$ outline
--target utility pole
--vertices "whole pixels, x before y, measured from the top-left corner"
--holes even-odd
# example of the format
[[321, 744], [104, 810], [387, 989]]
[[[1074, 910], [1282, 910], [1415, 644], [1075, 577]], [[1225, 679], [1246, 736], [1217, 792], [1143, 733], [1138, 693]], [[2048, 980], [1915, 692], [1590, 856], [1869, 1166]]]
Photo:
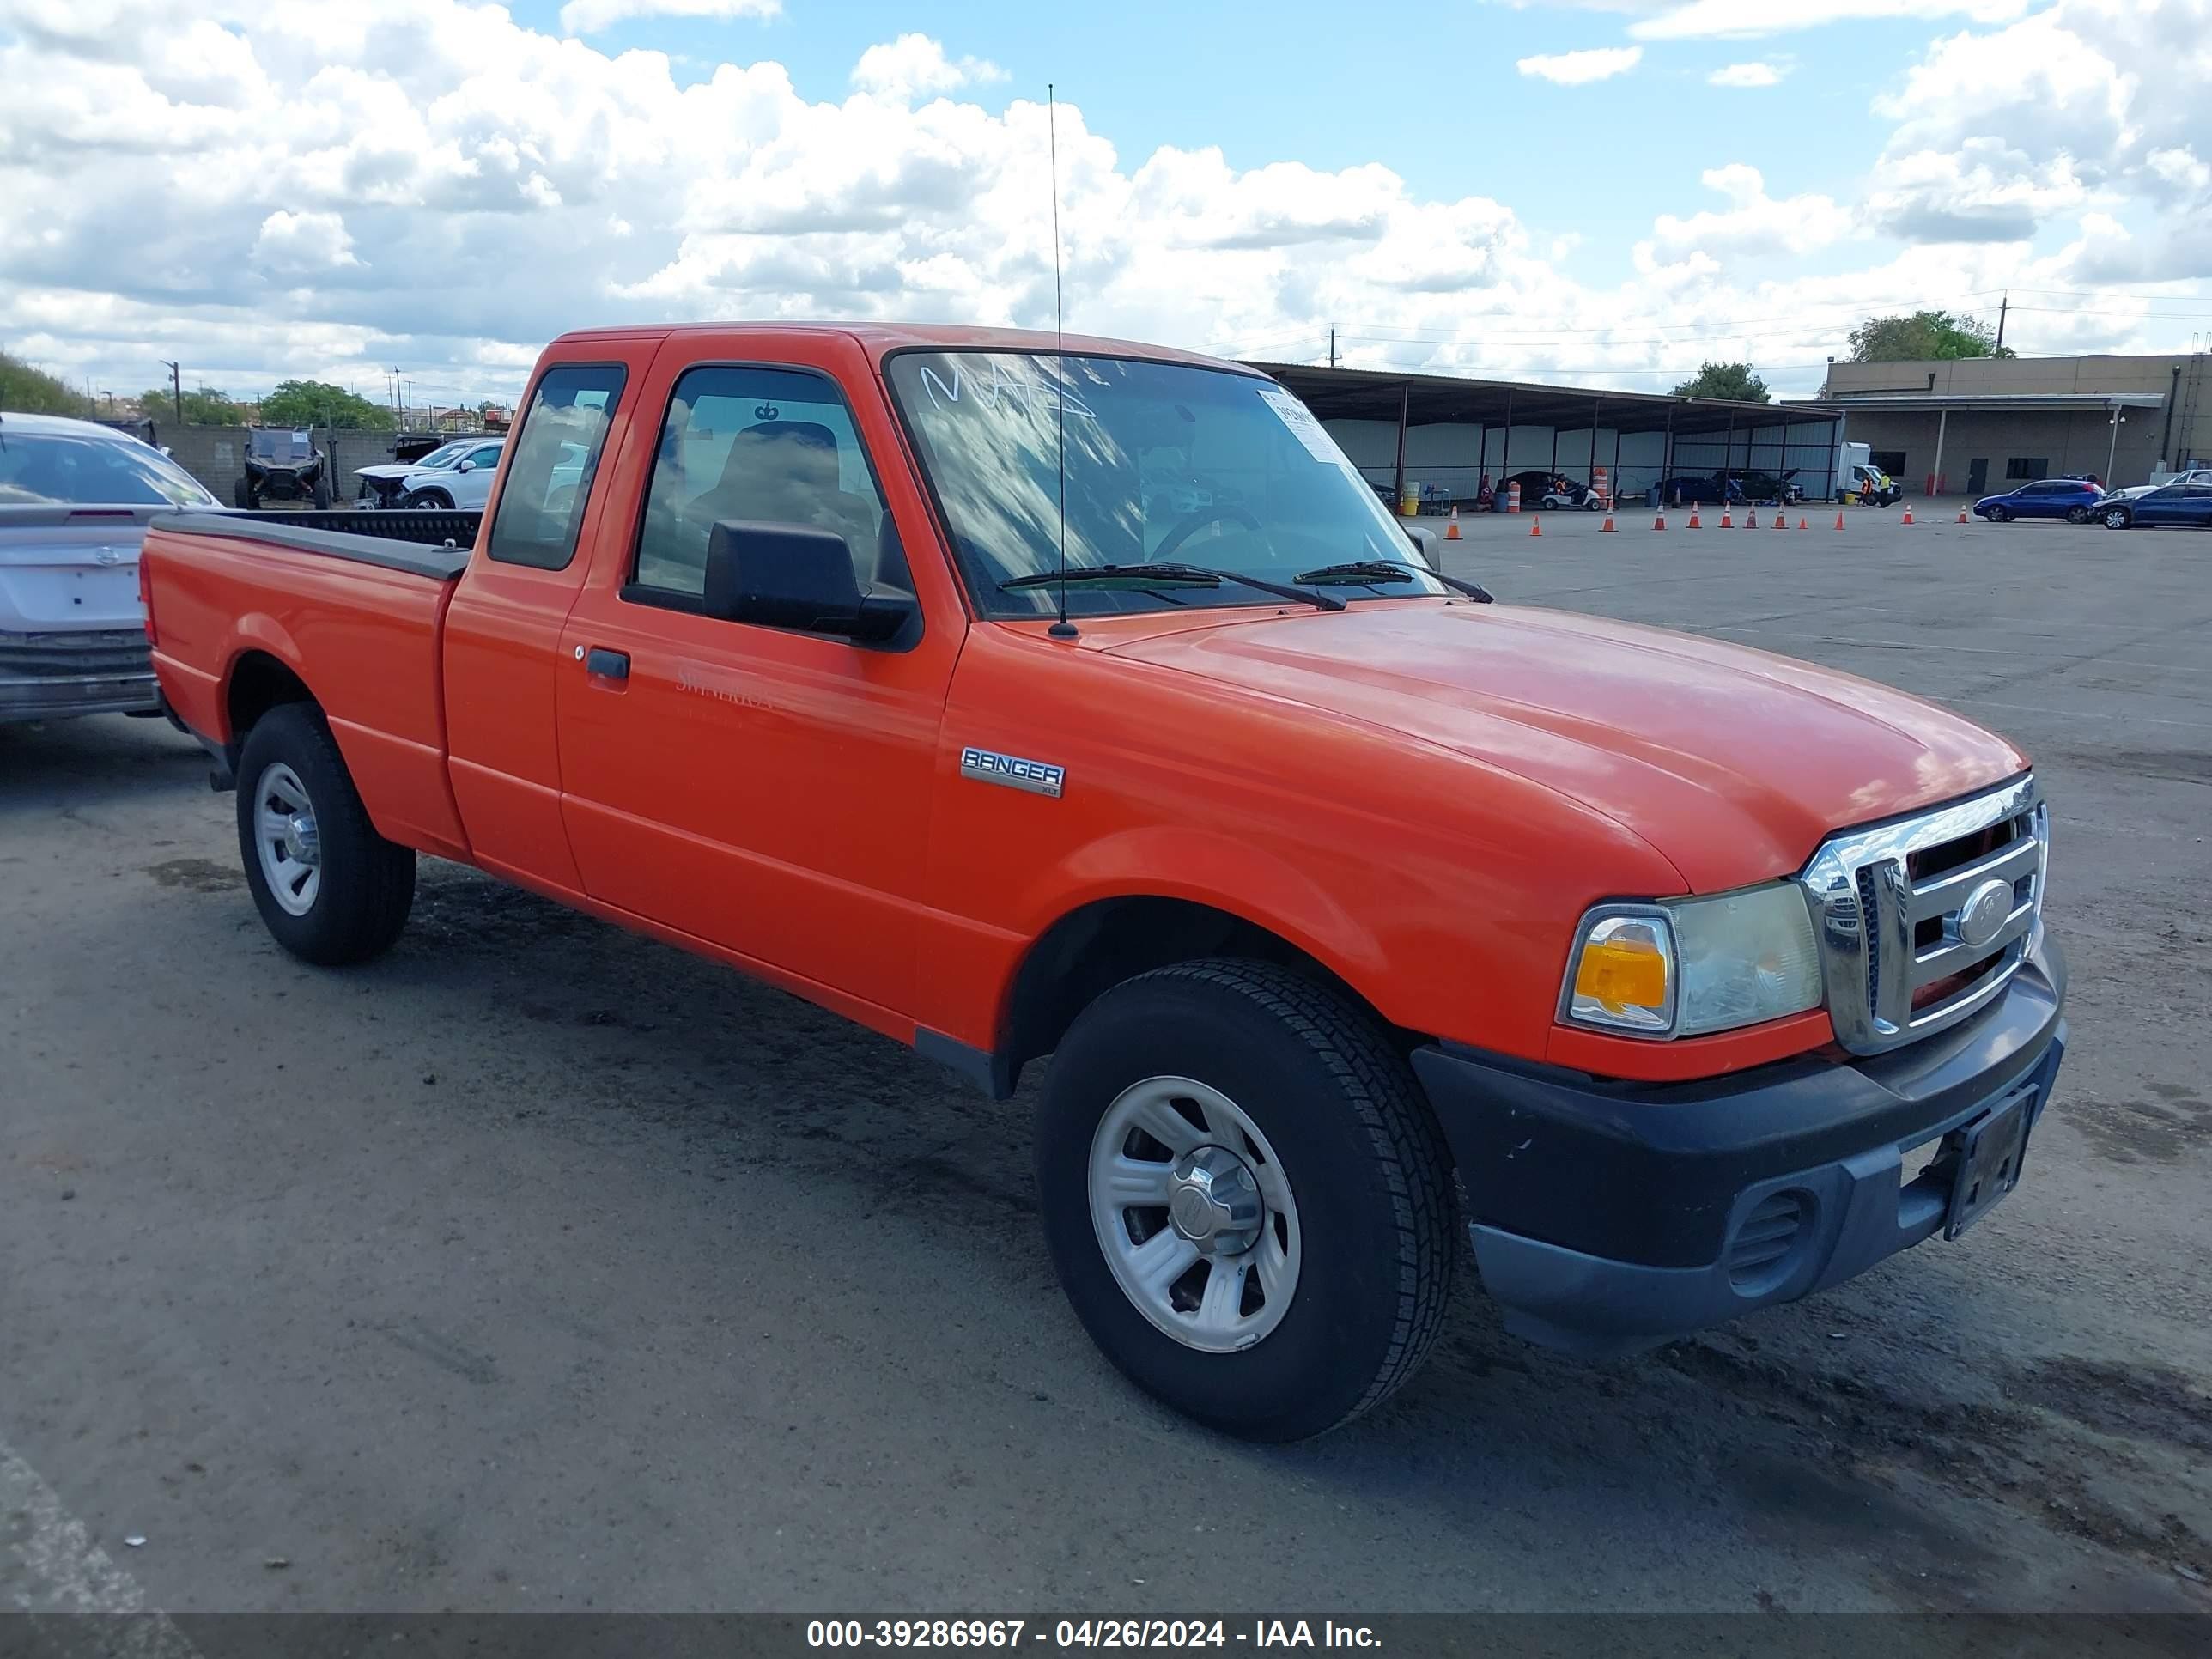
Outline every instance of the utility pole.
[[184, 419], [181, 400], [180, 369], [179, 362], [157, 359], [172, 370], [173, 396], [177, 422], [179, 425], [183, 424]]
[[1337, 366], [1337, 349], [1336, 345], [1337, 330], [1333, 326], [1329, 331], [1328, 366], [1333, 368]]
[[2008, 291], [2001, 298], [2000, 320], [1996, 334], [1993, 356], [2002, 352], [2007, 315], [2008, 309]]

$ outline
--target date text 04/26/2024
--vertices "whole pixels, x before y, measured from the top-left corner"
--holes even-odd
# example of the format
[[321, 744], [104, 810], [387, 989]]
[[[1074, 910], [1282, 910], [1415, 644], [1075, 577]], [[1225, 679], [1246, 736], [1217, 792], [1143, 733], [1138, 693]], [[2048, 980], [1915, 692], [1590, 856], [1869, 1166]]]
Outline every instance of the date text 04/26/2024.
[[1235, 1624], [1224, 1620], [1101, 1619], [1058, 1620], [939, 1618], [927, 1620], [815, 1620], [806, 1625], [809, 1648], [1018, 1648], [1031, 1644], [1048, 1644], [1055, 1649], [1293, 1648], [1373, 1649], [1381, 1645], [1376, 1632], [1368, 1626], [1304, 1620], [1257, 1620]]

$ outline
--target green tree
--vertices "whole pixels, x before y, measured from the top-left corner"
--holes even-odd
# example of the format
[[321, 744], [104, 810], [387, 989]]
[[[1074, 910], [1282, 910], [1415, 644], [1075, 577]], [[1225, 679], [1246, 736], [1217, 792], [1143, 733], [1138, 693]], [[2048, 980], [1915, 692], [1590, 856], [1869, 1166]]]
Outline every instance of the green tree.
[[1748, 362], [1705, 362], [1697, 375], [1675, 386], [1673, 395], [1728, 399], [1762, 404], [1771, 401], [1770, 389]]
[[2010, 349], [1996, 346], [1994, 328], [1970, 316], [1957, 316], [1942, 310], [1923, 310], [1906, 315], [1870, 318], [1850, 333], [1852, 362], [1943, 360], [1989, 356], [2010, 358], [2018, 355]]
[[327, 383], [294, 379], [282, 381], [260, 402], [261, 419], [271, 427], [302, 427], [320, 426], [349, 429], [389, 429], [393, 422], [389, 410], [339, 386]]
[[[227, 394], [216, 389], [203, 386], [181, 392], [182, 420], [188, 425], [234, 425], [246, 423], [242, 408]], [[169, 386], [147, 389], [141, 396], [141, 405], [145, 414], [158, 422], [175, 416], [177, 401]]]
[[5, 352], [0, 352], [0, 410], [68, 416], [83, 417], [90, 412], [88, 402], [82, 393], [74, 391], [57, 377], [39, 369]]

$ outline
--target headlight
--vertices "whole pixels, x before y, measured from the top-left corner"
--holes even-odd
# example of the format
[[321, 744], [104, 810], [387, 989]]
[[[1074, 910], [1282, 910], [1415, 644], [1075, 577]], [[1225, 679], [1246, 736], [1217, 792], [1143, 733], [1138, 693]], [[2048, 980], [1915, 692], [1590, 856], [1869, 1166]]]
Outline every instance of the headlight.
[[1645, 905], [1609, 904], [1594, 908], [1582, 921], [1561, 1002], [1562, 1017], [1570, 1023], [1650, 1037], [1694, 1036], [1756, 1024], [1820, 1006], [1822, 986], [1811, 915], [1800, 889], [1786, 881], [1720, 896]]

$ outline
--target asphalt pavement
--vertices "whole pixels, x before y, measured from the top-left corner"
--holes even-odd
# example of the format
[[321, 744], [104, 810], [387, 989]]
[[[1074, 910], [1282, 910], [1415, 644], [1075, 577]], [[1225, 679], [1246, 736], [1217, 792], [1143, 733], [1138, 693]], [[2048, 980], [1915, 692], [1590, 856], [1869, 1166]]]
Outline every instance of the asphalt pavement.
[[1807, 530], [1653, 532], [1650, 516], [1468, 520], [1447, 563], [1503, 598], [1680, 626], [1832, 665], [1933, 696], [2016, 737], [2034, 756], [2057, 817], [2049, 916], [2074, 966], [2072, 1049], [2019, 1191], [1964, 1240], [1915, 1249], [1836, 1291], [1632, 1360], [1591, 1368], [1505, 1336], [1470, 1273], [1435, 1360], [1390, 1407], [1316, 1443], [1255, 1449], [1194, 1428], [1137, 1395], [1090, 1348], [1047, 1266], [1030, 1185], [1030, 1097], [994, 1105], [902, 1048], [719, 969], [443, 864], [426, 862], [414, 923], [390, 957], [362, 970], [320, 972], [284, 957], [260, 927], [240, 875], [229, 797], [210, 793], [198, 750], [160, 723], [105, 718], [0, 735], [0, 1606], [259, 1610], [1238, 1611], [2212, 1609], [2212, 925], [2200, 908], [2212, 868], [2212, 536], [1956, 524], [1917, 514], [1806, 507]]

